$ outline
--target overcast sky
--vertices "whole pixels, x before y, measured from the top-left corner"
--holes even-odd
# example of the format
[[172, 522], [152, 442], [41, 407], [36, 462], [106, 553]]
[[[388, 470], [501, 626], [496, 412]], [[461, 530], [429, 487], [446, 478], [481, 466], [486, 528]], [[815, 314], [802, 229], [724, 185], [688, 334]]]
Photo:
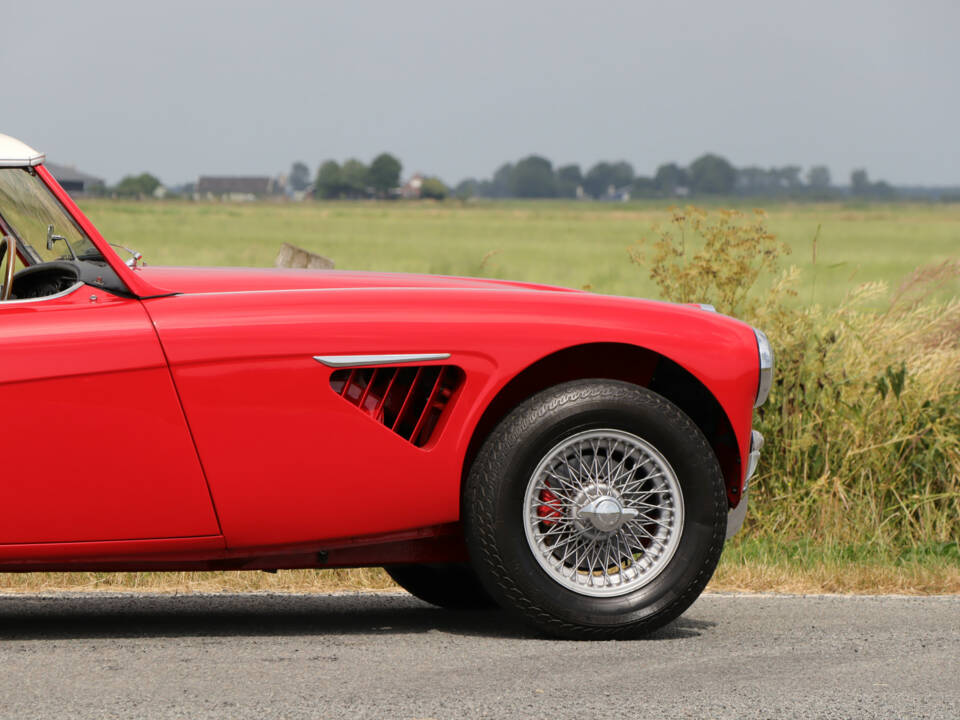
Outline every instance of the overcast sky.
[[1, 50], [0, 129], [47, 153], [50, 159], [116, 181], [124, 174], [149, 170], [169, 184], [192, 180], [199, 174], [276, 174], [300, 158], [314, 171], [321, 159], [370, 158], [386, 149], [402, 159], [405, 175], [419, 169], [453, 183], [468, 176], [487, 177], [503, 162], [535, 151], [558, 163], [627, 159], [640, 174], [652, 174], [659, 163], [675, 160], [685, 164], [706, 150], [720, 153], [737, 165], [828, 164], [836, 182], [847, 183], [852, 168], [865, 167], [873, 178], [901, 184], [960, 184], [960, 2], [953, 0], [802, 1], [596, 2], [469, 0], [380, 2], [221, 2], [59, 2], [4, 2]]

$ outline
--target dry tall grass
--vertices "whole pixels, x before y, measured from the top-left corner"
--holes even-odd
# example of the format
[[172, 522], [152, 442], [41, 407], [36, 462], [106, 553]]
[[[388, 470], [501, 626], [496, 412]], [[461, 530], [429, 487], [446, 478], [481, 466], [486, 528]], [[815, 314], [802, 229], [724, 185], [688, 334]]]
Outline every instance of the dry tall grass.
[[397, 590], [397, 587], [382, 568], [357, 568], [328, 570], [283, 570], [273, 573], [249, 571], [195, 572], [124, 572], [102, 573], [85, 572], [59, 573], [0, 573], [0, 592], [26, 593], [103, 591], [116, 592], [151, 592], [174, 593], [219, 592], [323, 592]]
[[666, 300], [710, 302], [720, 311], [741, 317], [766, 331], [776, 351], [776, 378], [768, 403], [759, 410], [756, 424], [767, 440], [760, 467], [751, 489], [751, 508], [745, 533], [753, 538], [783, 541], [810, 540], [823, 547], [855, 547], [889, 559], [906, 550], [924, 549], [934, 555], [957, 556], [960, 543], [960, 301], [937, 302], [931, 299], [938, 286], [960, 276], [960, 260], [916, 270], [891, 296], [884, 310], [866, 309], [889, 291], [882, 283], [867, 283], [854, 290], [839, 307], [828, 309], [791, 302], [800, 271], [788, 267], [763, 297], [753, 290], [761, 273], [774, 271], [786, 248], [767, 230], [762, 212], [749, 216], [731, 210], [712, 214], [692, 207], [676, 211], [669, 225], [657, 229], [654, 241], [643, 243], [635, 256], [642, 259]]
[[[792, 563], [774, 553], [759, 557], [754, 553], [745, 554], [735, 545], [727, 549], [708, 590], [713, 591], [861, 594], [865, 593], [926, 594], [960, 593], [960, 563], [946, 561], [899, 564], [879, 562], [852, 562], [840, 560], [818, 560], [816, 555], [809, 563]], [[274, 574], [248, 571], [226, 572], [142, 573], [62, 573], [0, 574], [0, 593], [112, 592], [193, 593], [278, 592], [344, 592], [401, 591], [381, 568], [360, 568], [347, 570], [285, 570]]]

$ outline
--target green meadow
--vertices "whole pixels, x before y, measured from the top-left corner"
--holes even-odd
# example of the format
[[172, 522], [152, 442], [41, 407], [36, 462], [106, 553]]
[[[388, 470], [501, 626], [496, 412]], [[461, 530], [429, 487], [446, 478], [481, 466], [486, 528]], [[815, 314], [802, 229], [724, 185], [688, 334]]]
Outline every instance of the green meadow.
[[[133, 202], [89, 200], [82, 206], [109, 241], [135, 248], [152, 264], [270, 266], [282, 241], [331, 257], [338, 268], [487, 276], [594, 289], [603, 293], [655, 297], [658, 293], [645, 272], [630, 260], [629, 250], [671, 216], [666, 205], [556, 202], [400, 203], [355, 202], [218, 204], [179, 202]], [[769, 227], [793, 249], [785, 262], [801, 268], [798, 303], [834, 306], [862, 282], [881, 281], [894, 288], [917, 267], [960, 257], [960, 204], [782, 204], [765, 207]], [[954, 280], [936, 291], [941, 299], [960, 294], [960, 281]]]

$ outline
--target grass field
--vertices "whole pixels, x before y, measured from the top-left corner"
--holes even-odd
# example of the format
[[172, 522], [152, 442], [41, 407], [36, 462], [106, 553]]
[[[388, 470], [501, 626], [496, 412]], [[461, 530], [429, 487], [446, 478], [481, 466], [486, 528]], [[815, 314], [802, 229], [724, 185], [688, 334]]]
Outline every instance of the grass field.
[[[776, 389], [761, 425], [769, 441], [756, 483], [759, 495], [746, 529], [727, 548], [711, 587], [720, 591], [960, 593], [960, 542], [956, 515], [960, 437], [956, 420], [958, 307], [948, 313], [944, 302], [960, 296], [960, 274], [950, 273], [915, 314], [903, 316], [855, 316], [843, 311], [809, 314], [811, 351], [794, 349], [795, 373], [811, 379], [800, 396]], [[109, 241], [139, 249], [149, 264], [270, 266], [283, 240], [333, 258], [338, 268], [493, 276], [592, 289], [599, 292], [656, 297], [658, 292], [645, 270], [630, 261], [629, 249], [670, 215], [664, 206], [549, 202], [461, 204], [410, 203], [198, 204], [182, 202], [122, 202], [99, 200], [83, 206]], [[769, 227], [793, 249], [786, 262], [800, 267], [797, 313], [814, 304], [836, 309], [850, 291], [865, 282], [882, 281], [892, 289], [918, 267], [960, 258], [960, 205], [822, 205], [768, 206]], [[379, 569], [344, 571], [290, 571], [277, 573], [86, 574], [0, 575], [0, 589], [18, 591], [67, 589], [192, 591], [227, 590], [345, 590], [390, 588], [389, 578]], [[910, 365], [904, 395], [878, 397], [873, 387], [877, 372], [902, 361]], [[850, 344], [843, 354], [822, 349], [818, 333], [855, 340], [858, 328], [871, 355]], [[842, 379], [848, 395], [823, 404], [826, 393], [805, 392], [830, 374]], [[803, 343], [806, 329], [780, 339]], [[877, 308], [887, 303], [881, 293], [872, 300]], [[930, 370], [935, 354], [944, 367]]]
[[[652, 297], [657, 294], [646, 274], [629, 260], [628, 249], [650, 233], [651, 225], [669, 219], [666, 206], [561, 202], [420, 203], [197, 204], [182, 202], [87, 201], [82, 206], [109, 241], [138, 249], [151, 264], [271, 266], [280, 243], [286, 241], [332, 258], [338, 268], [350, 269], [492, 276], [576, 287], [588, 285], [596, 292]], [[770, 228], [793, 249], [788, 261], [803, 269], [798, 302], [836, 305], [851, 288], [867, 281], [883, 281], [894, 287], [916, 267], [960, 256], [960, 205], [871, 205], [807, 204], [768, 206]], [[941, 289], [942, 296], [960, 295], [960, 280]], [[815, 265], [813, 241], [817, 237]]]

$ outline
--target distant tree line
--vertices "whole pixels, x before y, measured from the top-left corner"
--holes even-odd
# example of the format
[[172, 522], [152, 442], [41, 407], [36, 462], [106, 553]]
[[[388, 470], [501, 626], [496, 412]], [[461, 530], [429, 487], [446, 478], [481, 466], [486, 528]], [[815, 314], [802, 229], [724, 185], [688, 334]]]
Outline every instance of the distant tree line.
[[850, 190], [832, 185], [829, 169], [823, 165], [812, 166], [804, 175], [801, 165], [766, 168], [753, 166], [737, 168], [725, 158], [708, 152], [685, 167], [673, 162], [660, 165], [652, 176], [637, 175], [629, 161], [598, 162], [584, 173], [576, 163], [555, 167], [548, 159], [538, 155], [530, 155], [514, 163], [505, 163], [496, 170], [490, 179], [464, 179], [453, 189], [458, 197], [521, 198], [578, 198], [611, 199], [722, 195], [804, 197], [812, 199], [822, 199], [849, 194], [866, 197], [889, 198], [895, 195], [894, 187], [885, 182], [870, 182], [864, 169], [852, 172]]
[[[418, 197], [442, 199], [452, 194], [463, 200], [472, 197], [497, 198], [571, 198], [620, 200], [630, 198], [667, 198], [693, 196], [715, 196], [773, 197], [819, 200], [850, 196], [883, 199], [897, 198], [897, 190], [886, 181], [871, 182], [865, 169], [852, 171], [849, 187], [833, 185], [829, 168], [821, 164], [809, 167], [805, 173], [800, 165], [764, 168], [757, 166], [736, 167], [719, 154], [705, 153], [686, 166], [673, 162], [661, 164], [651, 176], [638, 175], [626, 160], [597, 162], [584, 173], [577, 163], [555, 167], [549, 159], [539, 155], [530, 155], [515, 162], [502, 164], [489, 179], [466, 178], [451, 189], [436, 176], [422, 178]], [[339, 163], [331, 159], [320, 164], [314, 185], [314, 197], [321, 199], [352, 198], [387, 198], [400, 196], [402, 163], [390, 153], [381, 153], [368, 165], [354, 158]], [[298, 161], [290, 170], [289, 181], [293, 190], [305, 190], [309, 185], [309, 168]]]
[[369, 166], [354, 158], [346, 160], [342, 165], [334, 160], [328, 160], [320, 164], [315, 183], [315, 197], [327, 199], [342, 198], [388, 197], [399, 187], [402, 165], [398, 159], [389, 153], [381, 153], [373, 159]]
[[[436, 176], [415, 176], [416, 182], [401, 186], [402, 163], [394, 156], [384, 151], [367, 164], [353, 157], [341, 163], [331, 159], [322, 162], [312, 183], [310, 168], [302, 161], [294, 162], [287, 176], [278, 176], [278, 187], [290, 195], [311, 191], [316, 199], [342, 199], [416, 197], [442, 200], [452, 194], [463, 200], [473, 197], [494, 198], [573, 198], [607, 200], [624, 200], [632, 198], [672, 198], [694, 196], [772, 197], [819, 200], [847, 197], [870, 199], [903, 199], [956, 202], [960, 195], [958, 188], [895, 187], [884, 181], [871, 181], [865, 169], [852, 171], [848, 187], [833, 184], [830, 171], [825, 165], [813, 165], [805, 171], [799, 164], [765, 168], [757, 166], [736, 167], [724, 157], [711, 153], [701, 155], [686, 166], [673, 162], [661, 164], [652, 175], [637, 175], [632, 165], [625, 160], [597, 162], [585, 172], [576, 163], [555, 167], [549, 159], [539, 155], [529, 155], [513, 163], [504, 163], [487, 179], [466, 178], [451, 189]], [[112, 187], [101, 187], [93, 192], [120, 197], [138, 197], [190, 195], [195, 191], [192, 182], [173, 188], [163, 188], [159, 179], [147, 172], [126, 177]]]

